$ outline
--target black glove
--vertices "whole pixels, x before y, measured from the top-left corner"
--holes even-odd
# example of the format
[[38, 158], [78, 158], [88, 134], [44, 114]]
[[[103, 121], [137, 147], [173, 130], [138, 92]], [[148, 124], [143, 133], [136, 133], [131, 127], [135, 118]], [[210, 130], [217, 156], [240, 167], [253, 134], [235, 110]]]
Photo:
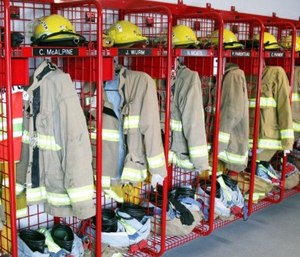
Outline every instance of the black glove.
[[20, 34], [22, 33], [16, 32], [12, 32], [11, 35], [11, 45], [12, 47], [16, 47], [20, 45], [23, 41], [24, 39], [24, 35]]
[[[25, 37], [19, 32], [11, 32], [11, 45], [12, 47], [16, 47], [20, 45], [23, 41]], [[2, 30], [1, 36], [1, 40], [3, 43], [4, 39], [4, 33]]]
[[180, 214], [180, 220], [183, 225], [192, 225], [194, 221], [194, 218], [191, 212], [182, 204], [172, 196], [169, 196], [169, 200], [171, 203]]

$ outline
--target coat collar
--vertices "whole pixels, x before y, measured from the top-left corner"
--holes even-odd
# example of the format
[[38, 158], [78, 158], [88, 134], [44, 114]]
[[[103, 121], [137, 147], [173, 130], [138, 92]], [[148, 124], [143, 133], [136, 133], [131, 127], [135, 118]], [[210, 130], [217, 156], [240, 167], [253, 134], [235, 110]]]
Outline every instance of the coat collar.
[[225, 73], [230, 71], [233, 70], [239, 69], [239, 66], [237, 64], [233, 63], [226, 63], [225, 68]]

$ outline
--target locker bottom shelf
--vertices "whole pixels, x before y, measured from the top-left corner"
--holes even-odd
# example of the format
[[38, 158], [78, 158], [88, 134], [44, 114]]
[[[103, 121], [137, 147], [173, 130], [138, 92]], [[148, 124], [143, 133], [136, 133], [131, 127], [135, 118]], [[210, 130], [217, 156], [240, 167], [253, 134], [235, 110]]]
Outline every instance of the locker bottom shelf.
[[[205, 236], [205, 231], [207, 230], [207, 226], [199, 224], [194, 230], [193, 232], [185, 236], [181, 236], [167, 237], [166, 240], [166, 251], [182, 245], [188, 242], [200, 237]], [[214, 229], [222, 228], [223, 227], [236, 221], [241, 219], [241, 217], [234, 217], [233, 219], [224, 221], [225, 220], [216, 219], [214, 223]], [[261, 201], [256, 204], [253, 204], [253, 213], [254, 213], [268, 207], [273, 204], [275, 204], [267, 199]], [[145, 248], [142, 253], [142, 251], [135, 252], [134, 254], [127, 254], [124, 256], [157, 256], [150, 253], [154, 250], [153, 249], [149, 244], [149, 252], [147, 252], [147, 248]], [[300, 193], [300, 183], [298, 186], [290, 190], [286, 190], [284, 193], [284, 199], [292, 196], [298, 193]], [[147, 242], [154, 242], [161, 239], [160, 238], [160, 237], [151, 236], [149, 241]], [[150, 252], [151, 247], [152, 249]], [[157, 254], [159, 251], [158, 249]]]

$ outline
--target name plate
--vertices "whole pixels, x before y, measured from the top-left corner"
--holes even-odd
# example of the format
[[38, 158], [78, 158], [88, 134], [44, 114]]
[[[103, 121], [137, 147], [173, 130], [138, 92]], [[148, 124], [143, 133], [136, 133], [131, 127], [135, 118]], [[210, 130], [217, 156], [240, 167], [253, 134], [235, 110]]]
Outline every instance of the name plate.
[[78, 56], [79, 52], [77, 48], [33, 48], [33, 56]]

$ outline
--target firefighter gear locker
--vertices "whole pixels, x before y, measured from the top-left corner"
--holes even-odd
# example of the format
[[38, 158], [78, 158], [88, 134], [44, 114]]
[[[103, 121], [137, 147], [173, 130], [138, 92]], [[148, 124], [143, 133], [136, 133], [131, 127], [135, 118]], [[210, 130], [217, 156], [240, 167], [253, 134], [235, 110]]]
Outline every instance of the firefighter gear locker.
[[[39, 238], [43, 235], [53, 253], [64, 249], [76, 255], [91, 254], [98, 256], [162, 256], [166, 250], [176, 247], [200, 236], [209, 236], [214, 230], [238, 219], [246, 219], [254, 212], [299, 192], [299, 176], [291, 159], [296, 159], [297, 148], [294, 141], [298, 134], [297, 91], [299, 76], [299, 21], [227, 11], [214, 10], [208, 3], [206, 7], [187, 6], [181, 0], [176, 4], [128, 0], [122, 2], [107, 0], [84, 0], [59, 2], [52, 0], [0, 1], [0, 88], [0, 116], [1, 234], [0, 253], [18, 256], [18, 242], [22, 234], [31, 233]], [[57, 117], [52, 115], [44, 129], [55, 127], [54, 134], [43, 133], [32, 125], [42, 116], [56, 111]], [[39, 183], [30, 175], [33, 152], [37, 145], [39, 150]], [[44, 165], [51, 170], [65, 169], [59, 183], [57, 174], [45, 171]], [[34, 100], [38, 94], [47, 104], [46, 111]], [[54, 232], [58, 230], [66, 239], [61, 245]], [[29, 250], [32, 245], [25, 240], [21, 248]], [[43, 179], [50, 181], [51, 187], [42, 183]], [[58, 91], [54, 91], [57, 84], [63, 84]], [[67, 98], [63, 102], [57, 101], [67, 94]], [[42, 250], [47, 243], [40, 241]], [[82, 140], [79, 146], [74, 138]], [[49, 243], [49, 234], [55, 243]]]

